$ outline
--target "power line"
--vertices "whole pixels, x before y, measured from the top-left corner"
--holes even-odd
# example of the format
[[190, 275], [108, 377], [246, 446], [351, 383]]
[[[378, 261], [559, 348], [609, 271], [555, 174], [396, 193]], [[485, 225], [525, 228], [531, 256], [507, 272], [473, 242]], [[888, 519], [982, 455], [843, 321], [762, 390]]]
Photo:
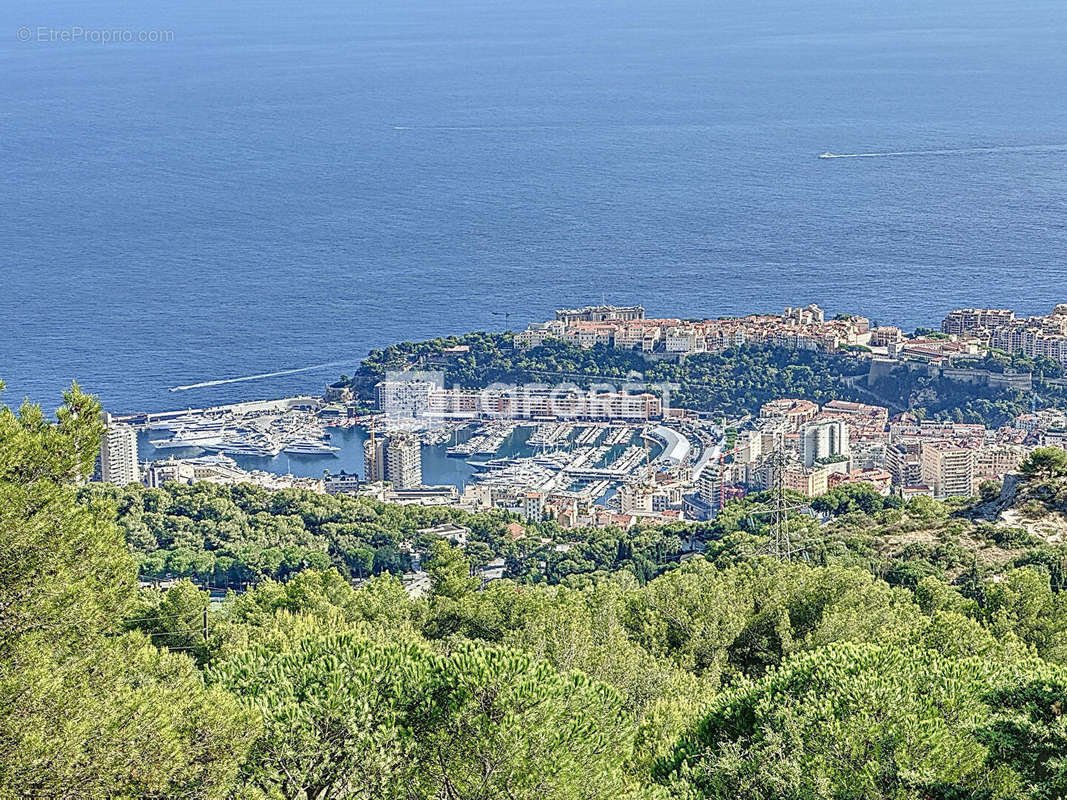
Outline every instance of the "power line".
[[204, 629], [202, 628], [193, 628], [171, 631], [172, 630], [152, 632], [146, 632], [144, 635], [151, 637], [176, 635], [194, 633], [203, 635]]
[[772, 532], [769, 540], [757, 553], [768, 554], [780, 561], [790, 561], [796, 556], [808, 561], [808, 555], [803, 545], [794, 546], [789, 529], [789, 512], [806, 508], [802, 505], [788, 505], [785, 494], [785, 471], [787, 463], [784, 430], [780, 427], [774, 434], [774, 449], [764, 460], [763, 465], [764, 469], [771, 468], [774, 472], [774, 508], [770, 510], [750, 512], [749, 518], [773, 514]]
[[149, 622], [165, 619], [191, 616], [187, 611], [182, 613], [178, 613], [161, 615], [149, 616], [138, 618], [125, 618], [120, 621], [124, 623]]

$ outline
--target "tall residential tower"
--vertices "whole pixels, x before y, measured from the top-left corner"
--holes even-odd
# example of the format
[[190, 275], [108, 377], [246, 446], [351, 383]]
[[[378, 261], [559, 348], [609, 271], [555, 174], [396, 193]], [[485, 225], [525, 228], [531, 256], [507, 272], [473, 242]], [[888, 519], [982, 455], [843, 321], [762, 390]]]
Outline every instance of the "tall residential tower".
[[104, 412], [102, 416], [106, 429], [101, 441], [95, 478], [99, 481], [123, 486], [140, 481], [136, 430], [128, 426], [116, 424], [110, 414]]
[[369, 482], [390, 481], [395, 489], [407, 489], [419, 487], [423, 484], [422, 477], [421, 444], [418, 438], [414, 436], [393, 435], [388, 437], [373, 437], [364, 442], [365, 479]]

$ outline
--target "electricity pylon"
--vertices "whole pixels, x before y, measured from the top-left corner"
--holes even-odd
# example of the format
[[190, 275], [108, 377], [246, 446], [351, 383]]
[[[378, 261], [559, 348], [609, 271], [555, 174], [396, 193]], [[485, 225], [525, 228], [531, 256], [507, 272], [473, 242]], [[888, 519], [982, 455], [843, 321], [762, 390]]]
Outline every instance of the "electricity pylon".
[[773, 519], [770, 538], [756, 553], [770, 555], [780, 561], [790, 561], [797, 557], [807, 561], [808, 557], [803, 545], [793, 543], [789, 532], [789, 512], [802, 509], [807, 506], [788, 504], [785, 492], [785, 468], [787, 463], [783, 431], [779, 430], [775, 435], [774, 450], [764, 458], [763, 467], [774, 469], [774, 484], [773, 493], [774, 507], [766, 511], [750, 512], [749, 518], [772, 515]]

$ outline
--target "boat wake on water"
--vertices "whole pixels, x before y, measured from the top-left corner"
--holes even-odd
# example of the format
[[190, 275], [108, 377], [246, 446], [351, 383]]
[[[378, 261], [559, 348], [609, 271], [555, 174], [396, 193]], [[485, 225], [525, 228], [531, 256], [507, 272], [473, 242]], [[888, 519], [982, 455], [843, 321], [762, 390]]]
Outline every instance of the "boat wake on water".
[[343, 365], [348, 362], [329, 362], [324, 364], [239, 377], [229, 378], [207, 381], [186, 385], [171, 387], [169, 392], [176, 392], [250, 381], [302, 373]]
[[839, 154], [827, 152], [818, 155], [822, 159], [873, 158], [924, 156], [960, 155], [1010, 153], [1033, 153], [1067, 151], [1067, 144], [1052, 144], [1046, 145], [983, 147], [947, 149], [879, 152]]

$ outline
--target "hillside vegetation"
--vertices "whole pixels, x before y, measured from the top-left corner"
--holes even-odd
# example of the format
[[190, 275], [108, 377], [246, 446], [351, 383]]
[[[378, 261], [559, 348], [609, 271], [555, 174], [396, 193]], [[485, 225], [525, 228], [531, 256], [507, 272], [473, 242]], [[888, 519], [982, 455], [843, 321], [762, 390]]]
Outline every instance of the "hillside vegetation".
[[[501, 511], [469, 513], [450, 508], [388, 505], [364, 498], [324, 495], [305, 490], [270, 491], [246, 485], [226, 486], [204, 483], [191, 486], [172, 484], [156, 489], [88, 485], [77, 493], [81, 503], [112, 503], [142, 579], [189, 578], [204, 586], [240, 589], [265, 578], [285, 580], [305, 569], [335, 569], [348, 580], [411, 571], [418, 558], [428, 556], [436, 537], [418, 531], [450, 521], [471, 530], [464, 555], [475, 573], [495, 558], [503, 559], [505, 576], [518, 583], [583, 586], [624, 570], [641, 585], [688, 559], [705, 557], [723, 567], [766, 553], [772, 505], [762, 492], [731, 502], [713, 523], [688, 522], [620, 528], [561, 528], [552, 521], [519, 524], [520, 536], [508, 531], [521, 519]], [[792, 538], [804, 547], [800, 557], [809, 565], [858, 567], [894, 585], [911, 586], [928, 574], [961, 587], [981, 584], [1015, 566], [1042, 564], [1059, 588], [1064, 581], [1067, 479], [1034, 477], [1011, 479], [1003, 493], [998, 485], [989, 500], [959, 499], [943, 504], [921, 496], [905, 504], [895, 497], [883, 497], [867, 484], [840, 487], [813, 501], [796, 494], [790, 500], [829, 517], [825, 524], [805, 515], [795, 515], [790, 524]]]
[[[371, 352], [353, 376], [343, 376], [340, 384], [352, 387], [366, 404], [374, 406], [374, 385], [391, 370], [418, 368], [443, 370], [446, 385], [480, 389], [495, 383], [574, 383], [582, 387], [595, 383], [643, 383], [658, 391], [669, 384], [671, 406], [736, 416], [757, 412], [763, 403], [780, 397], [798, 397], [822, 404], [836, 399], [875, 403], [891, 407], [894, 412], [906, 410], [922, 418], [985, 424], [996, 429], [1031, 409], [1032, 395], [1021, 390], [976, 385], [931, 376], [901, 367], [868, 388], [869, 361], [861, 349], [834, 354], [747, 345], [716, 352], [689, 356], [680, 363], [670, 360], [647, 361], [641, 353], [598, 345], [587, 349], [558, 340], [546, 340], [539, 348], [514, 349], [512, 335], [480, 332], [419, 342], [404, 342]], [[1033, 372], [1039, 378], [1058, 374], [1045, 358], [1034, 362], [1020, 353], [1013, 357], [992, 356], [971, 366], [1001, 372], [1010, 367]], [[1067, 388], [1041, 381], [1039, 389], [1044, 404], [1067, 409]], [[467, 346], [467, 353], [446, 354], [448, 348]]]
[[[708, 556], [664, 563], [658, 574], [641, 577], [631, 564], [566, 575], [496, 581], [481, 589], [463, 552], [440, 540], [425, 543], [430, 593], [414, 600], [388, 571], [354, 587], [337, 569], [294, 569], [284, 582], [264, 578], [212, 608], [206, 592], [185, 581], [165, 591], [136, 589], [136, 562], [116, 521], [130, 495], [77, 489], [92, 463], [99, 433], [95, 403], [74, 389], [54, 425], [33, 408], [0, 411], [0, 797], [393, 798], [397, 800], [587, 800], [591, 798], [1047, 798], [1067, 793], [1067, 603], [1048, 545], [979, 543], [976, 507], [915, 501], [904, 507], [857, 487], [827, 497], [837, 520], [827, 526], [799, 519], [794, 531], [810, 556], [783, 564], [758, 554], [764, 535], [739, 503], [707, 530]], [[914, 553], [896, 537], [922, 532], [937, 540]], [[302, 510], [270, 508], [252, 515], [302, 517]], [[414, 524], [383, 510], [374, 525]], [[984, 549], [1004, 550], [1011, 558], [977, 561]], [[283, 493], [282, 507], [305, 498]]]

